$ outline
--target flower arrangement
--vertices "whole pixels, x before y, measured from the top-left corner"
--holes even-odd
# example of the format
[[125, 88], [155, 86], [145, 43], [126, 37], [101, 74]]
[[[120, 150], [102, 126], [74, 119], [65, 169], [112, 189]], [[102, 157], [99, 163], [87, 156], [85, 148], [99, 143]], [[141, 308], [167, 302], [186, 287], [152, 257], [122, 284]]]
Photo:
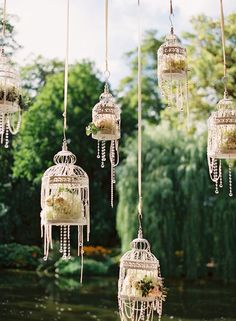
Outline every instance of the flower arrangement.
[[177, 60], [174, 58], [169, 58], [169, 59], [165, 61], [163, 69], [164, 74], [165, 73], [181, 73], [185, 71], [187, 66], [186, 63], [187, 62], [183, 59], [179, 59]]
[[49, 196], [46, 200], [46, 205], [42, 211], [42, 215], [45, 219], [49, 220], [66, 219], [80, 219], [82, 215], [81, 211], [82, 207], [81, 200], [78, 194], [72, 190], [67, 188], [63, 188], [59, 187], [55, 194]]
[[166, 290], [163, 286], [163, 283], [161, 278], [156, 278], [149, 276], [145, 275], [141, 280], [136, 281], [134, 285], [135, 285], [136, 290], [140, 292], [142, 297], [149, 297], [163, 299], [161, 300], [165, 301], [166, 295]]
[[236, 129], [232, 130], [222, 131], [222, 138], [220, 146], [220, 149], [224, 151], [225, 150], [236, 150]]
[[164, 287], [162, 278], [159, 277], [154, 275], [148, 275], [143, 273], [145, 272], [141, 271], [139, 273], [127, 275], [124, 283], [123, 294], [130, 296], [140, 297], [157, 298], [162, 300], [164, 302], [167, 294], [167, 290]]
[[99, 128], [92, 122], [90, 122], [88, 126], [86, 128], [86, 135], [88, 136], [92, 134], [95, 135], [99, 132], [100, 128]]
[[95, 135], [99, 132], [101, 132], [103, 134], [112, 134], [115, 132], [116, 126], [115, 121], [111, 118], [106, 118], [96, 121], [96, 123], [92, 122], [86, 127], [86, 133], [88, 137], [91, 134]]
[[5, 93], [6, 101], [14, 103], [15, 102], [17, 102], [20, 106], [22, 109], [24, 106], [24, 104], [20, 90], [17, 87], [13, 86], [0, 86], [0, 104], [4, 99], [4, 95]]

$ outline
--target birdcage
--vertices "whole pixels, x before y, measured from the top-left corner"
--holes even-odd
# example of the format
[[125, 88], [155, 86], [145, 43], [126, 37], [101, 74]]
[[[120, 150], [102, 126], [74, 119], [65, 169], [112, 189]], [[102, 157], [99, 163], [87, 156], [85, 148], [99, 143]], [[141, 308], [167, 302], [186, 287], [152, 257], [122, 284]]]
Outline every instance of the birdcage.
[[166, 37], [165, 41], [158, 50], [158, 81], [160, 89], [162, 95], [167, 101], [169, 107], [176, 105], [180, 111], [184, 110], [184, 105], [188, 105], [188, 78], [187, 71], [188, 73], [187, 58], [187, 50], [180, 43], [177, 37], [172, 30], [170, 34]]
[[236, 159], [236, 105], [231, 99], [225, 98], [219, 101], [216, 111], [212, 113], [208, 120], [208, 145], [207, 149], [209, 169], [210, 176], [212, 180], [215, 184], [215, 191], [217, 195], [219, 192], [219, 187], [223, 187], [222, 167], [221, 160], [226, 159], [229, 167], [229, 196], [233, 196], [232, 187], [232, 160]]
[[141, 320], [148, 321], [153, 320], [155, 311], [157, 313], [160, 320], [162, 313], [162, 303], [165, 299], [166, 294], [163, 285], [163, 281], [160, 274], [160, 267], [158, 259], [151, 253], [149, 243], [146, 239], [138, 238], [132, 241], [131, 246], [131, 250], [124, 254], [120, 261], [120, 271], [118, 287], [118, 299], [120, 316], [122, 321], [137, 321]]
[[[94, 107], [92, 111], [92, 122], [91, 126], [93, 126], [92, 133], [92, 138], [98, 140], [98, 149], [97, 158], [101, 158], [101, 166], [104, 167], [104, 163], [106, 160], [106, 141], [111, 141], [110, 145], [116, 148], [110, 148], [111, 154], [115, 151], [118, 155], [118, 141], [120, 138], [120, 108], [115, 102], [114, 98], [108, 89], [108, 87], [106, 84], [104, 91], [100, 96], [100, 100]], [[115, 155], [110, 155], [110, 158], [119, 158]]]
[[14, 69], [9, 58], [5, 55], [2, 49], [0, 56], [0, 141], [2, 145], [4, 142], [6, 149], [9, 145], [9, 133], [15, 135], [19, 130], [21, 122], [21, 107], [22, 99], [21, 94], [19, 77], [17, 73]]
[[44, 237], [44, 259], [47, 260], [50, 246], [52, 249], [52, 226], [60, 226], [60, 251], [64, 259], [70, 258], [70, 230], [72, 226], [78, 226], [78, 255], [83, 254], [83, 230], [84, 226], [87, 226], [87, 242], [89, 239], [90, 225], [89, 202], [89, 181], [88, 176], [82, 168], [76, 165], [76, 156], [67, 150], [65, 143], [62, 150], [54, 156], [54, 161], [55, 165], [47, 169], [42, 178], [41, 195], [41, 205], [42, 209], [41, 214], [41, 219], [42, 237]]
[[92, 122], [86, 127], [86, 131], [87, 135], [92, 134], [93, 139], [97, 140], [97, 158], [101, 160], [101, 167], [104, 168], [107, 157], [106, 154], [106, 143], [109, 142], [109, 158], [111, 165], [111, 205], [113, 208], [113, 186], [116, 182], [115, 175], [115, 168], [119, 162], [119, 150], [120, 128], [120, 108], [115, 102], [114, 98], [110, 92], [106, 83], [104, 91], [100, 96], [100, 100], [94, 107], [92, 111]]

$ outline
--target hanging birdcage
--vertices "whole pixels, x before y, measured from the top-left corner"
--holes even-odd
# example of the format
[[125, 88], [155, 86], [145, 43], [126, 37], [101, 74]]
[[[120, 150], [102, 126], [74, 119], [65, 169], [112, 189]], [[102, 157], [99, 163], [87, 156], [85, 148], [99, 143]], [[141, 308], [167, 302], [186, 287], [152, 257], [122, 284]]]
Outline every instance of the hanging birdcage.
[[177, 37], [174, 33], [172, 28], [170, 35], [169, 33], [166, 38], [164, 43], [160, 47], [158, 51], [158, 81], [161, 93], [167, 101], [169, 107], [176, 105], [180, 111], [184, 111], [184, 105], [188, 106], [188, 79], [187, 50], [180, 43]]
[[21, 92], [19, 84], [19, 78], [17, 73], [13, 67], [8, 57], [5, 55], [2, 49], [0, 56], [0, 140], [1, 144], [5, 143], [5, 147], [8, 148], [9, 146], [9, 132], [13, 135], [17, 134], [19, 130], [21, 122], [21, 107], [22, 101]]
[[154, 317], [154, 312], [157, 312], [160, 320], [162, 313], [162, 303], [165, 299], [166, 295], [166, 291], [163, 285], [163, 280], [160, 274], [160, 265], [158, 260], [151, 252], [149, 243], [146, 239], [138, 238], [132, 241], [131, 246], [131, 250], [124, 254], [120, 261], [120, 270], [118, 288], [118, 297], [120, 317], [122, 321], [151, 321]]
[[119, 162], [119, 152], [118, 147], [120, 136], [120, 108], [115, 102], [114, 98], [109, 91], [106, 83], [104, 91], [100, 96], [100, 100], [94, 107], [92, 111], [92, 122], [86, 127], [86, 131], [87, 135], [92, 134], [93, 139], [97, 140], [97, 158], [101, 160], [101, 167], [104, 168], [106, 159], [106, 145], [108, 141], [110, 145], [109, 148], [109, 157], [111, 165], [111, 204], [113, 207], [113, 184], [115, 184], [115, 168]]
[[231, 169], [232, 165], [232, 160], [236, 159], [236, 105], [232, 100], [225, 97], [224, 99], [220, 100], [217, 107], [217, 111], [212, 113], [208, 120], [208, 144], [207, 151], [208, 157], [209, 171], [211, 179], [215, 184], [215, 191], [217, 195], [219, 192], [219, 187], [223, 188], [222, 167], [221, 160], [225, 159], [228, 163], [229, 169], [229, 196], [233, 196], [232, 187], [232, 173]]
[[42, 178], [41, 195], [41, 205], [42, 209], [41, 214], [41, 229], [42, 237], [44, 237], [44, 259], [47, 260], [50, 246], [52, 249], [52, 226], [60, 226], [60, 251], [64, 260], [70, 258], [70, 230], [72, 226], [78, 226], [78, 255], [83, 255], [83, 230], [84, 226], [87, 226], [87, 242], [89, 239], [90, 225], [89, 202], [89, 180], [88, 176], [82, 168], [76, 165], [76, 156], [67, 150], [66, 144], [64, 142], [62, 150], [54, 156], [55, 165], [47, 169]]

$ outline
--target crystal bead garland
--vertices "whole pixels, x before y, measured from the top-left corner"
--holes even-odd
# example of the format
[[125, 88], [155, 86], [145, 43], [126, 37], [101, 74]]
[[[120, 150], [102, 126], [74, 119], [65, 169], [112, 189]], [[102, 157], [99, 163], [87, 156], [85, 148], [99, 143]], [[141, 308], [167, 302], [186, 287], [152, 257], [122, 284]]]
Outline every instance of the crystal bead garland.
[[185, 105], [188, 113], [188, 73], [187, 54], [187, 50], [180, 43], [177, 37], [174, 33], [174, 30], [171, 17], [173, 15], [172, 0], [170, 3], [170, 12], [171, 30], [170, 34], [166, 36], [165, 42], [161, 45], [157, 52], [158, 60], [158, 69], [157, 67], [158, 83], [161, 94], [166, 100], [169, 108], [176, 105], [179, 111], [183, 111]]
[[21, 113], [23, 102], [21, 92], [19, 76], [13, 66], [11, 61], [6, 55], [4, 49], [4, 41], [6, 30], [6, 0], [4, 2], [2, 26], [2, 45], [0, 49], [0, 143], [4, 145], [5, 149], [9, 147], [9, 134], [13, 135], [17, 134], [20, 128], [21, 122]]
[[141, 237], [140, 237], [131, 241], [131, 250], [125, 253], [120, 260], [120, 270], [118, 288], [118, 300], [120, 315], [122, 321], [138, 321], [142, 320], [147, 321], [152, 321], [154, 317], [154, 310], [158, 315], [160, 321], [162, 313], [162, 303], [166, 297], [166, 291], [164, 287], [160, 272], [160, 265], [158, 260], [151, 252], [149, 242]]
[[221, 160], [225, 160], [228, 164], [229, 197], [233, 197], [232, 174], [232, 170], [233, 162], [236, 158], [236, 104], [228, 97], [227, 82], [227, 72], [226, 61], [225, 46], [224, 23], [223, 5], [222, 0], [220, 0], [221, 26], [223, 61], [224, 75], [223, 79], [224, 87], [224, 98], [220, 100], [217, 106], [217, 110], [212, 113], [208, 120], [208, 142], [207, 149], [209, 172], [211, 180], [215, 183], [215, 193], [219, 194], [219, 188], [223, 188], [222, 165]]
[[[97, 158], [101, 160], [101, 168], [104, 168], [107, 157], [106, 154], [107, 154], [106, 149], [109, 149], [109, 157], [111, 168], [111, 179], [110, 183], [111, 189], [110, 193], [111, 197], [111, 207], [113, 207], [114, 199], [114, 185], [116, 181], [115, 176], [115, 169], [119, 162], [119, 152], [118, 148], [120, 136], [120, 108], [115, 102], [114, 98], [109, 91], [109, 87], [108, 82], [110, 76], [110, 72], [108, 66], [108, 0], [105, 0], [105, 68], [105, 83], [104, 92], [100, 96], [100, 100], [94, 107], [92, 111], [92, 121], [86, 128], [86, 134], [88, 135], [92, 134], [93, 139], [97, 140]], [[107, 147], [107, 142], [109, 142], [110, 147]]]
[[55, 165], [47, 169], [42, 178], [41, 195], [41, 205], [42, 209], [41, 214], [41, 233], [44, 240], [44, 260], [47, 260], [49, 253], [49, 249], [53, 248], [52, 235], [52, 226], [60, 226], [60, 251], [63, 259], [69, 259], [71, 255], [70, 250], [70, 232], [71, 226], [77, 226], [78, 230], [78, 256], [83, 254], [83, 227], [87, 226], [87, 241], [89, 241], [90, 224], [89, 205], [89, 180], [88, 176], [82, 168], [76, 165], [76, 156], [67, 150], [66, 142], [64, 141], [62, 150], [54, 156], [54, 161]]

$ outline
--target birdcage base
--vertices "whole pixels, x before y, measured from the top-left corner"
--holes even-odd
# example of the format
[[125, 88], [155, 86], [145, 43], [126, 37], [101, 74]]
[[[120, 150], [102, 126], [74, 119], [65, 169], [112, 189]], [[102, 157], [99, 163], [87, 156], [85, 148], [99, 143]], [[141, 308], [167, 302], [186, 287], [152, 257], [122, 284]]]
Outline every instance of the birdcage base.
[[92, 138], [99, 141], [109, 141], [116, 140], [120, 139], [120, 134], [118, 133], [113, 134], [109, 133], [101, 132], [100, 130], [100, 132], [96, 134], [92, 134]]
[[157, 297], [144, 297], [140, 295], [139, 296], [135, 295], [137, 296], [131, 296], [123, 294], [124, 295], [120, 294], [122, 295], [119, 295], [120, 299], [128, 301], [133, 301], [150, 302], [155, 302], [159, 300], [159, 298]]
[[232, 150], [224, 149], [226, 150], [221, 150], [217, 152], [213, 153], [212, 151], [212, 153], [208, 153], [208, 156], [214, 159], [224, 159], [229, 160], [236, 159], [236, 150]]
[[71, 225], [69, 226], [78, 225], [87, 225], [87, 219], [85, 218], [81, 218], [79, 219], [58, 219], [46, 220], [46, 219], [44, 220], [45, 224], [53, 225], [57, 226], [64, 225]]
[[159, 299], [146, 300], [146, 298], [139, 299], [130, 297], [126, 297], [128, 298], [120, 298], [119, 301], [119, 311], [121, 319], [121, 321], [152, 321], [154, 318], [154, 312], [157, 312], [159, 319], [160, 320], [162, 312], [162, 304]]
[[182, 80], [186, 78], [186, 73], [185, 71], [175, 72], [166, 71], [166, 72], [164, 71], [161, 75], [162, 80], [172, 81], [177, 80]]
[[14, 102], [14, 103], [7, 101], [4, 102], [4, 100], [0, 100], [0, 114], [11, 114], [15, 113], [19, 111], [19, 106], [18, 104]]

